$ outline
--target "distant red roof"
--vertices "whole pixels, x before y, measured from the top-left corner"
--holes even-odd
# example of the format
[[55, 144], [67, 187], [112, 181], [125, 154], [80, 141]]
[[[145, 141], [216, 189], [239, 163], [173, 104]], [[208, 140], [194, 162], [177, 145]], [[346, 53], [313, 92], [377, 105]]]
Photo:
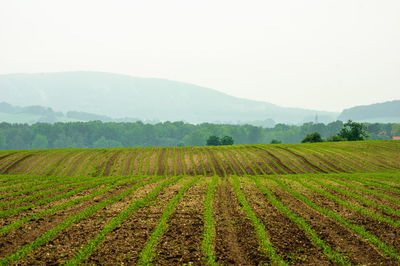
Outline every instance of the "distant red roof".
[[400, 136], [393, 136], [393, 140], [400, 140]]

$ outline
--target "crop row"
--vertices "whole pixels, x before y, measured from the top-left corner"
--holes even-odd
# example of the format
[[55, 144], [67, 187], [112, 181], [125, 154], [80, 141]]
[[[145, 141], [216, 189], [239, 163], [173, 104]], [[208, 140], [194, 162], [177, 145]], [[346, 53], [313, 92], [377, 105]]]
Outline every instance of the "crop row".
[[[18, 205], [16, 209], [5, 209], [0, 217], [0, 256], [2, 264], [36, 263], [66, 263], [70, 265], [85, 263], [172, 263], [242, 264], [252, 264], [267, 263], [283, 265], [294, 263], [305, 263], [316, 264], [333, 263], [342, 265], [371, 263], [386, 264], [400, 262], [400, 240], [396, 237], [400, 231], [400, 192], [393, 188], [400, 186], [400, 173], [331, 174], [275, 175], [248, 175], [249, 169], [242, 167], [243, 176], [225, 174], [225, 178], [217, 177], [217, 169], [212, 177], [169, 176], [166, 170], [163, 175], [120, 177], [55, 178], [49, 177], [38, 180], [45, 185], [36, 190], [28, 190], [21, 194], [3, 198], [2, 207]], [[204, 150], [204, 156], [217, 161], [216, 154], [220, 155], [218, 165], [222, 165], [222, 158], [236, 158], [235, 165], [243, 162], [244, 153], [235, 153], [225, 148]], [[165, 244], [187, 231], [188, 237], [178, 246]], [[124, 247], [114, 242], [124, 240], [134, 251], [120, 254], [116, 251]], [[59, 190], [46, 194], [49, 184], [56, 179], [60, 180]], [[203, 202], [194, 202], [196, 207], [184, 204], [200, 193]], [[164, 253], [168, 253], [180, 251], [181, 257], [162, 257]], [[2, 176], [0, 180], [5, 185], [12, 180], [12, 176]], [[161, 152], [148, 150], [158, 157], [158, 161], [167, 164], [160, 156]], [[90, 230], [73, 229], [90, 227], [94, 223], [99, 223]], [[19, 181], [30, 180], [36, 177], [23, 176]], [[47, 255], [55, 257], [57, 261], [47, 261]], [[68, 256], [56, 250], [68, 250]], [[228, 168], [236, 172], [233, 162]], [[189, 239], [199, 239], [198, 243], [191, 243]], [[184, 210], [177, 214], [178, 205]], [[38, 229], [29, 232], [34, 224]], [[189, 230], [185, 230], [185, 226], [195, 226]], [[131, 231], [136, 227], [138, 236]], [[103, 256], [105, 261], [96, 261]], [[201, 220], [193, 220], [198, 215]], [[174, 228], [172, 219], [176, 220]]]
[[0, 153], [0, 174], [19, 174], [45, 176], [100, 176], [155, 175], [167, 175], [171, 176], [184, 174], [213, 176], [216, 172], [220, 177], [232, 174], [241, 175], [327, 173], [342, 173], [396, 171], [400, 168], [400, 145], [389, 146], [388, 141], [365, 141], [363, 142], [341, 143], [262, 145], [240, 145], [221, 147], [206, 147], [134, 148], [74, 150], [13, 151]]

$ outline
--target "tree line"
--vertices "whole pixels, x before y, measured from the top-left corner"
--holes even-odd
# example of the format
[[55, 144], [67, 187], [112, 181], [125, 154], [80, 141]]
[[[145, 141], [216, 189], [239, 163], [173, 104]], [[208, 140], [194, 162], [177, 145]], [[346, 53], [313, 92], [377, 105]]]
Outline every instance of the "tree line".
[[[37, 123], [32, 125], [20, 124], [0, 123], [0, 149], [7, 150], [24, 149], [59, 148], [97, 148], [120, 147], [155, 146], [202, 146], [206, 144], [209, 137], [213, 135], [221, 137], [226, 136], [231, 136], [235, 144], [247, 144], [279, 142], [286, 143], [299, 143], [310, 133], [317, 132], [324, 138], [336, 135], [344, 126], [344, 122], [338, 121], [327, 124], [317, 123], [305, 123], [301, 125], [294, 125], [278, 124], [271, 128], [266, 128], [249, 125], [230, 125], [205, 123], [196, 125], [182, 122], [166, 122], [154, 124], [147, 124], [140, 122], [123, 122], [119, 123], [113, 122], [105, 123], [98, 121], [91, 122], [49, 123]], [[400, 124], [377, 124], [364, 124], [367, 130], [370, 139], [390, 139], [394, 136], [400, 136]]]

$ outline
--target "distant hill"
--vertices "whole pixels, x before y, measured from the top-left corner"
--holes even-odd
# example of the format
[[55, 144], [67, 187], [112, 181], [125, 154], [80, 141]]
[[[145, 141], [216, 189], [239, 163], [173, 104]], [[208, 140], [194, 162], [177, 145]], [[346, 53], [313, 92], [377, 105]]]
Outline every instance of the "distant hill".
[[400, 123], [400, 100], [396, 100], [382, 103], [378, 103], [370, 105], [358, 106], [343, 110], [343, 112], [339, 115], [338, 120], [346, 121], [350, 119], [354, 121], [376, 123], [374, 122], [382, 123], [395, 122]]
[[[318, 121], [326, 123], [336, 120], [337, 113], [295, 108], [286, 108], [269, 103], [238, 98], [207, 88], [185, 83], [162, 79], [146, 78], [139, 78], [123, 75], [99, 72], [63, 72], [61, 73], [27, 74], [20, 74], [0, 75], [0, 101], [22, 106], [29, 106], [33, 105], [48, 106], [58, 111], [67, 112], [73, 110], [81, 113], [88, 113], [112, 118], [133, 117], [143, 120], [180, 121], [180, 120], [194, 123], [207, 122], [234, 123], [243, 123], [249, 121], [275, 121], [275, 123], [285, 123], [296, 124], [311, 121], [318, 115]], [[71, 115], [71, 119], [76, 119], [76, 113]]]

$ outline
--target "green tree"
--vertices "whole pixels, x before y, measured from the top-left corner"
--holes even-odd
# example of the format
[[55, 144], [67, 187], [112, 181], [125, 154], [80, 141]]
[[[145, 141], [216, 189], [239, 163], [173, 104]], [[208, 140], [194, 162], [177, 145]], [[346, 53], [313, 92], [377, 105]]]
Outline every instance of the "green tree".
[[327, 138], [328, 143], [329, 142], [335, 142], [342, 141], [346, 141], [347, 139], [337, 135], [334, 135]]
[[32, 149], [44, 149], [48, 148], [48, 141], [46, 136], [40, 134], [36, 134], [34, 139], [32, 143]]
[[338, 135], [339, 136], [348, 140], [349, 141], [355, 141], [364, 140], [369, 137], [368, 133], [367, 132], [367, 128], [364, 124], [360, 123], [354, 122], [351, 120], [347, 120], [349, 121], [342, 126], [344, 126], [340, 131]]
[[320, 133], [316, 132], [315, 132], [308, 134], [302, 141], [302, 143], [310, 143], [321, 142], [323, 141], [321, 136]]
[[396, 124], [394, 124], [392, 125], [391, 136], [400, 136], [400, 123]]
[[221, 145], [221, 141], [219, 137], [214, 135], [212, 135], [207, 139], [206, 144], [208, 146], [216, 146]]
[[225, 136], [221, 138], [221, 145], [233, 145], [234, 143], [234, 139], [230, 136]]
[[0, 132], [0, 149], [6, 149], [6, 144], [7, 144], [6, 142], [6, 138], [2, 132]]
[[281, 141], [276, 139], [272, 139], [270, 143], [273, 144], [280, 144], [283, 142]]

